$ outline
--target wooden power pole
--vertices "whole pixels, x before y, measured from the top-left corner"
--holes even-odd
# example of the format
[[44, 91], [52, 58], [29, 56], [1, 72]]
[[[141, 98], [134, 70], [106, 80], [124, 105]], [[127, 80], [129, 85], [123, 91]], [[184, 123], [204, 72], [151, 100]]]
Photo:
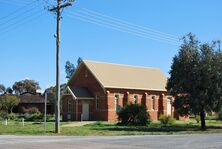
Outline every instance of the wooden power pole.
[[55, 12], [57, 17], [56, 16], [57, 21], [56, 34], [56, 103], [56, 114], [55, 131], [56, 133], [60, 133], [60, 24], [62, 8], [63, 9], [67, 7], [73, 5], [70, 3], [75, 1], [73, 0], [71, 2], [71, 0], [67, 2], [63, 0], [57, 0], [57, 5], [50, 9], [48, 11]]

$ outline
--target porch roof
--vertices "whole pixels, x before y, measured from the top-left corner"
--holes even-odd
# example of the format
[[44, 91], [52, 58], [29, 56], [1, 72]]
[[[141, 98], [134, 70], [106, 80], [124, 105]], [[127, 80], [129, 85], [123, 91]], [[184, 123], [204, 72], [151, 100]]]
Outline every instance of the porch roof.
[[83, 87], [70, 87], [70, 88], [72, 92], [75, 96], [77, 99], [93, 99], [94, 97], [92, 93], [87, 89], [89, 88]]

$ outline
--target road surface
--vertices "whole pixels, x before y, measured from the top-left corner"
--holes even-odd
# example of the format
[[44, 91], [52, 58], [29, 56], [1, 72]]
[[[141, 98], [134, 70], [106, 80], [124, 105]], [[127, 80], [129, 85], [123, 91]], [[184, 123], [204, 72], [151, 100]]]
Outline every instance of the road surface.
[[20, 136], [4, 135], [0, 135], [0, 149], [175, 149], [222, 149], [222, 134], [197, 134], [193, 135], [164, 135], [142, 136], [120, 136], [100, 137], [96, 137], [92, 136], [88, 137], [60, 136]]

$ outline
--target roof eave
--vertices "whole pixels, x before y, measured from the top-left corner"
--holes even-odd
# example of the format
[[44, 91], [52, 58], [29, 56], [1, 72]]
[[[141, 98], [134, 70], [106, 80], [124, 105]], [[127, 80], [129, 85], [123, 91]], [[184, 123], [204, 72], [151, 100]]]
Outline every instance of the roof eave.
[[141, 90], [145, 91], [143, 90], [148, 91], [156, 91], [167, 92], [167, 90], [165, 89], [159, 89], [155, 88], [157, 89], [151, 88], [140, 88], [128, 87], [124, 87], [110, 86], [105, 86], [106, 89], [124, 89], [137, 90]]

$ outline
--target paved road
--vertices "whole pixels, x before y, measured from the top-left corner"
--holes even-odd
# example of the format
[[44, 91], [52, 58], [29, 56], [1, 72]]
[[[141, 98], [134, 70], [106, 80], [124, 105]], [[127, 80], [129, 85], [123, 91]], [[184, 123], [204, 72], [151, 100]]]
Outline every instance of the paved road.
[[154, 136], [134, 136], [102, 137], [77, 137], [55, 136], [12, 136], [0, 135], [0, 149], [73, 149], [131, 149], [175, 149], [173, 148], [180, 149], [222, 149], [222, 134], [215, 134], [207, 135], [186, 135]]

